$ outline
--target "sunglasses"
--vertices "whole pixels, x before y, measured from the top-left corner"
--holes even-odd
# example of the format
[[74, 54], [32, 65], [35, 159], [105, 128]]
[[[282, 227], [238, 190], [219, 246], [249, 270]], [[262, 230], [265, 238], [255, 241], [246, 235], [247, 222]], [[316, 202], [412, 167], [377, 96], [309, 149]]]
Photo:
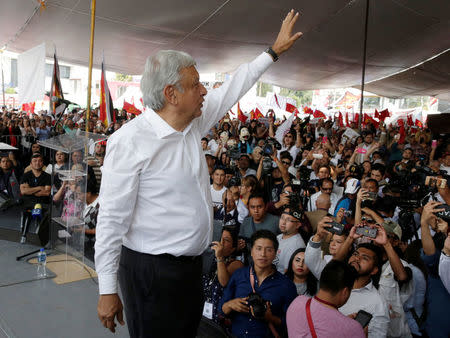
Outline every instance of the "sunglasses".
[[287, 165], [291, 165], [291, 162], [287, 161], [282, 161], [283, 164]]

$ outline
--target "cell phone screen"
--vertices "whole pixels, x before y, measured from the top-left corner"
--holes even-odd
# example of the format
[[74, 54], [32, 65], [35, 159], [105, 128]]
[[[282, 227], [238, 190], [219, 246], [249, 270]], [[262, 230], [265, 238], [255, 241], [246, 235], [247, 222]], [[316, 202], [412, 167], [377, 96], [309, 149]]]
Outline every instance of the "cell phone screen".
[[370, 322], [372, 318], [372, 315], [369, 313], [363, 310], [360, 310], [357, 314], [355, 320], [360, 323], [363, 328], [365, 328]]

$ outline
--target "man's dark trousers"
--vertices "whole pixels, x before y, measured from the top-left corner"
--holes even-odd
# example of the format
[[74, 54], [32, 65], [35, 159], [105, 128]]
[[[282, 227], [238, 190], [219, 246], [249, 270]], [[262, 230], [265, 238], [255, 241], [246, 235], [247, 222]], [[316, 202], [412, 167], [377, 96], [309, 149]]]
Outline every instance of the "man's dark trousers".
[[159, 255], [142, 254], [122, 246], [119, 270], [119, 280], [124, 302], [125, 315], [129, 332], [132, 338], [155, 337], [195, 337], [199, 323], [201, 319], [204, 301], [201, 277], [202, 269], [202, 261], [200, 256], [194, 257], [175, 257], [167, 254]]

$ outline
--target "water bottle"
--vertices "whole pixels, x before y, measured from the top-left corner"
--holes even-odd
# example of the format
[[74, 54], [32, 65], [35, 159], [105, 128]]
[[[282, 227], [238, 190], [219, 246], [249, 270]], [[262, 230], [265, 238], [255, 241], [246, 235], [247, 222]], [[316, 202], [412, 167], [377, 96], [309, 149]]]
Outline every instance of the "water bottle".
[[40, 251], [37, 256], [38, 265], [37, 266], [37, 274], [38, 278], [44, 278], [47, 276], [46, 269], [46, 258], [47, 256], [44, 250], [44, 248], [41, 248]]

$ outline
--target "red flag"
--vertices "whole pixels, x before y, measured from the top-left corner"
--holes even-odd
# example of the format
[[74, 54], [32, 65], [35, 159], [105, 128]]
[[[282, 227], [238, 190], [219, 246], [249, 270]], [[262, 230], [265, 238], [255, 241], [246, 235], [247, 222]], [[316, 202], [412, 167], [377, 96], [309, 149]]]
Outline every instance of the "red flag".
[[291, 113], [293, 113], [298, 109], [295, 106], [289, 103], [286, 103], [286, 108], [285, 110]]
[[374, 117], [379, 119], [380, 117], [380, 115], [377, 109], [375, 109], [375, 112]]
[[421, 121], [418, 119], [416, 119], [415, 124], [416, 126], [422, 129], [424, 128], [424, 126], [422, 122], [423, 121]]
[[138, 115], [142, 113], [142, 112], [133, 105], [125, 101], [124, 100], [123, 109], [129, 113], [136, 115]]
[[28, 103], [22, 104], [22, 111], [26, 111], [29, 114], [33, 114], [35, 109], [35, 102], [31, 102], [33, 103]]
[[344, 127], [343, 117], [341, 112], [339, 112], [338, 120], [339, 122], [339, 127]]
[[303, 108], [305, 114], [313, 114], [313, 110], [310, 108], [305, 106], [304, 109]]
[[275, 99], [276, 103], [277, 104], [280, 109], [281, 107], [279, 103], [278, 98], [276, 94], [274, 94]]
[[256, 107], [254, 111], [255, 120], [256, 119], [262, 118], [264, 117], [260, 110]]
[[115, 117], [113, 111], [113, 104], [108, 85], [106, 79], [104, 67], [104, 63], [102, 60], [102, 68], [101, 66], [102, 74], [101, 72], [100, 94], [99, 120], [106, 126], [108, 126], [115, 121]]
[[346, 127], [349, 127], [350, 126], [349, 121], [348, 111], [347, 113], [346, 111], [345, 123]]
[[[389, 113], [388, 109], [386, 109], [380, 112], [379, 113], [379, 117], [378, 117], [380, 121], [384, 121], [387, 117], [390, 117], [390, 113]], [[377, 117], [376, 115], [375, 117]]]
[[401, 119], [399, 119], [398, 122], [398, 124], [400, 127], [399, 131], [400, 137], [398, 141], [399, 144], [403, 144], [405, 140], [406, 136], [406, 134], [404, 126], [404, 121]]
[[360, 118], [359, 113], [356, 113], [354, 116], [354, 121], [353, 122], [357, 124], [359, 123], [359, 116]]
[[241, 111], [239, 103], [239, 101], [237, 107], [238, 119], [243, 123], [245, 123], [248, 117]]
[[326, 115], [322, 112], [319, 110], [315, 110], [313, 113], [313, 117], [316, 118], [322, 118], [326, 119]]
[[412, 118], [413, 117], [409, 114], [408, 116], [407, 114], [407, 118], [406, 122], [409, 127], [413, 126], [414, 124]]

